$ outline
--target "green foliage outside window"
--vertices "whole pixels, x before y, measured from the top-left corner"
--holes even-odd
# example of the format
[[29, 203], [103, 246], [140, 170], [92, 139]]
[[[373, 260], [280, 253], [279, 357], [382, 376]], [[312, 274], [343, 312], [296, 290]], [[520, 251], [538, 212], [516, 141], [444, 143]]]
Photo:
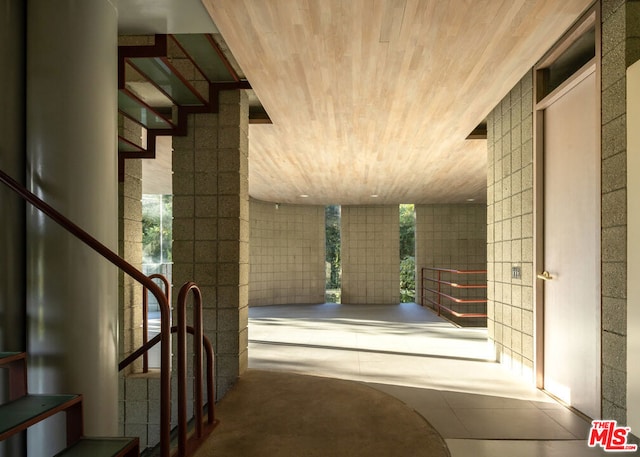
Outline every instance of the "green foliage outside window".
[[401, 302], [415, 302], [415, 258], [412, 256], [408, 256], [400, 261], [400, 282]]
[[341, 285], [340, 270], [340, 252], [341, 244], [340, 231], [341, 227], [340, 214], [340, 205], [332, 205], [326, 207], [325, 212], [326, 242], [326, 257], [325, 259], [327, 267], [326, 286], [326, 290], [340, 289]]
[[399, 229], [400, 247], [400, 288], [401, 302], [415, 302], [415, 210], [413, 204], [400, 204], [400, 225]]
[[142, 204], [143, 256], [143, 264], [153, 264], [170, 263], [172, 259], [171, 251], [172, 243], [172, 195], [143, 195]]

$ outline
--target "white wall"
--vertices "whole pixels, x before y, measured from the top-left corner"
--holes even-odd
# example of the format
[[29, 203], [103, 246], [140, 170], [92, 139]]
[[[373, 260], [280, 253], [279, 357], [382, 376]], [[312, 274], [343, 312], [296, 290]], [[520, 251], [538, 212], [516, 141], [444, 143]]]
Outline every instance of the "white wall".
[[[29, 189], [111, 249], [118, 250], [117, 115], [117, 11], [109, 0], [96, 0], [91, 2], [30, 0], [27, 8], [26, 139], [27, 181]], [[118, 278], [116, 268], [35, 209], [28, 207], [26, 267], [27, 295], [27, 349], [29, 353], [29, 390], [33, 393], [71, 392], [83, 394], [84, 431], [87, 435], [106, 436], [116, 434], [118, 429]], [[51, 455], [64, 446], [64, 429], [56, 417], [28, 429], [28, 453], [30, 457]]]

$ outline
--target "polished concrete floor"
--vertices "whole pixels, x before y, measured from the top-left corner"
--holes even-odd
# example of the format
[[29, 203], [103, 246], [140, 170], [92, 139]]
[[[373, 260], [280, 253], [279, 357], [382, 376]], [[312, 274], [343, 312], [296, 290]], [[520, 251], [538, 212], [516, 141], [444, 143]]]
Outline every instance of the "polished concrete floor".
[[487, 341], [486, 329], [458, 328], [416, 304], [409, 303], [393, 306], [324, 304], [251, 307], [249, 323], [249, 365], [251, 369], [298, 373], [361, 382], [394, 396], [424, 417], [443, 437], [453, 457], [492, 457], [509, 456], [530, 457], [579, 457], [608, 455], [599, 448], [589, 448], [586, 441], [589, 425], [585, 420], [513, 375], [493, 361], [492, 350]]

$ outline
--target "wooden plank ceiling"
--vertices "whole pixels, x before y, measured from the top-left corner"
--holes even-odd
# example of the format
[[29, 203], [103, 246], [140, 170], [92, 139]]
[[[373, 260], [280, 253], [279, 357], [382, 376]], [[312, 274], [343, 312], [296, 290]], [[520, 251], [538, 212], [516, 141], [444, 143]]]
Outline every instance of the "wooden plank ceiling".
[[444, 203], [486, 200], [487, 141], [465, 139], [590, 4], [590, 0], [203, 0], [204, 4], [272, 120], [273, 125], [250, 125], [250, 195], [257, 199], [286, 203], [346, 204]]

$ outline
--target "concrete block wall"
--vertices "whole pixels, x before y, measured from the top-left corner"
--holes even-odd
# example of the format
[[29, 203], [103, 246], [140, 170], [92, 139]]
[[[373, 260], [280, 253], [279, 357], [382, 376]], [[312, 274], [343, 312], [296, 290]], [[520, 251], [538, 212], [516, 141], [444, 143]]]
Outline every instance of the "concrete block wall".
[[341, 223], [342, 304], [396, 304], [400, 302], [399, 257], [399, 206], [342, 206]]
[[626, 318], [627, 308], [627, 256], [627, 234], [626, 131], [627, 127], [626, 110], [626, 68], [640, 59], [640, 1], [609, 0], [602, 2], [602, 194], [602, 384], [602, 416], [626, 424], [627, 326]]
[[[119, 433], [124, 436], [135, 436], [139, 437], [142, 450], [156, 446], [160, 441], [160, 370], [151, 368], [148, 373], [133, 373], [126, 376], [120, 376], [119, 392], [121, 406], [119, 410]], [[174, 369], [172, 373], [171, 386], [171, 430], [178, 426], [178, 404], [177, 400], [178, 388], [177, 377]], [[193, 393], [193, 387], [194, 379], [192, 358], [187, 361], [187, 417], [191, 418], [194, 412]], [[206, 397], [206, 382], [203, 383], [204, 402], [209, 401]], [[176, 352], [176, 338], [172, 338], [173, 353]], [[203, 370], [207, 369], [205, 360], [203, 364]]]
[[[247, 366], [248, 322], [249, 205], [248, 200], [248, 101], [245, 91], [227, 91], [220, 93], [218, 113], [189, 115], [187, 136], [173, 138], [174, 202], [173, 254], [175, 265], [173, 276], [175, 287], [172, 294], [174, 308], [179, 288], [187, 281], [195, 281], [202, 291], [204, 310], [204, 331], [213, 343], [216, 354], [216, 394], [221, 398]], [[140, 437], [141, 447], [153, 446], [159, 442], [159, 376], [154, 372], [147, 374], [129, 374], [120, 377], [120, 433]], [[126, 215], [120, 231], [121, 253], [127, 260], [141, 268], [142, 254], [141, 161], [126, 161], [137, 165], [134, 181], [128, 175], [121, 189], [121, 209]], [[120, 291], [127, 301], [121, 306], [122, 351], [138, 348], [141, 343], [141, 293], [124, 283]], [[174, 65], [184, 67], [192, 82], [203, 95], [208, 95], [208, 84], [195, 68], [187, 69], [191, 63], [181, 55], [181, 51], [169, 40], [169, 55]], [[126, 119], [120, 119], [120, 132], [138, 145], [144, 134], [139, 130], [133, 129]], [[176, 403], [177, 385], [174, 371], [172, 382], [172, 426], [176, 426]], [[131, 37], [132, 44], [151, 44], [154, 37]], [[188, 403], [188, 416], [193, 413], [193, 404]], [[131, 371], [139, 371], [139, 361]], [[192, 365], [189, 361], [188, 366], [191, 373]]]
[[485, 269], [487, 253], [486, 247], [487, 239], [487, 208], [485, 204], [441, 204], [439, 205], [416, 205], [416, 263], [418, 267], [423, 266], [464, 269]]
[[[494, 343], [498, 360], [533, 382], [534, 336], [533, 290], [535, 278], [533, 267], [533, 234], [534, 230], [533, 211], [533, 71], [527, 73], [494, 110], [487, 117], [488, 139], [487, 241], [488, 325], [489, 337]], [[511, 272], [514, 266], [521, 267], [521, 278], [513, 279]]]
[[[160, 380], [158, 374], [133, 374], [120, 378], [120, 396], [126, 398], [125, 407], [120, 410], [120, 421], [121, 427], [120, 434], [124, 436], [137, 436], [140, 440], [140, 446], [142, 450], [148, 447], [152, 447], [160, 442]], [[178, 421], [172, 420], [172, 428]], [[172, 412], [177, 409], [174, 405]]]
[[179, 288], [187, 281], [195, 281], [201, 289], [204, 309], [204, 330], [213, 343], [216, 354], [216, 392], [219, 397], [223, 396], [247, 367], [248, 331], [249, 228], [248, 169], [248, 101], [245, 91], [225, 91], [220, 94], [219, 113], [189, 115], [187, 136], [173, 138], [173, 187], [174, 191], [173, 252], [174, 301]]
[[[125, 160], [125, 173], [124, 182], [119, 184], [119, 210], [120, 214], [119, 227], [119, 255], [140, 270], [142, 266], [142, 165], [140, 159]], [[119, 361], [142, 345], [142, 287], [134, 280], [120, 271], [119, 276], [119, 295], [120, 299], [119, 312], [120, 333], [119, 346]], [[141, 445], [146, 447], [148, 434], [147, 428], [149, 411], [149, 402], [145, 399], [143, 403], [137, 395], [129, 396], [125, 386], [129, 384], [129, 377], [142, 370], [142, 359], [139, 359], [119, 374], [119, 433], [140, 437]], [[145, 415], [144, 420], [140, 420], [140, 415]]]
[[[140, 159], [129, 159], [124, 161], [124, 181], [119, 184], [119, 255], [138, 269], [142, 269], [142, 163]], [[119, 351], [121, 360], [142, 345], [142, 286], [123, 272], [119, 272], [119, 316], [120, 332]], [[142, 127], [126, 119], [121, 119], [120, 131], [127, 137], [140, 139]], [[136, 361], [130, 367], [126, 373], [141, 371], [141, 361]]]
[[325, 206], [275, 204], [251, 199], [250, 204], [250, 257], [249, 306], [281, 304], [313, 304], [324, 303], [325, 283]]
[[[441, 204], [437, 205], [415, 205], [416, 215], [416, 287], [420, 289], [421, 267], [429, 267], [468, 270], [485, 270], [487, 263], [487, 206], [483, 204]], [[452, 275], [443, 273], [442, 279], [462, 283], [486, 283], [486, 275]], [[452, 302], [442, 303], [459, 312], [486, 312], [486, 305], [480, 304], [457, 305]], [[458, 298], [484, 298], [487, 290], [479, 289], [456, 289], [452, 294]], [[417, 301], [421, 296], [421, 290], [417, 290]], [[474, 321], [475, 324], [484, 325], [484, 319], [480, 322]], [[425, 283], [425, 287], [432, 287], [433, 283]], [[460, 322], [472, 322], [467, 319]], [[457, 320], [451, 316], [452, 320]]]
[[[528, 170], [532, 149], [529, 115], [533, 100], [529, 90], [532, 77], [528, 74], [494, 110], [488, 118], [489, 174], [488, 239], [490, 336], [496, 344], [497, 353], [513, 365], [520, 365], [520, 371], [527, 372], [532, 365], [533, 351], [531, 334], [533, 301], [532, 285], [534, 280], [528, 239], [533, 235], [533, 224], [529, 209], [532, 202], [529, 190], [532, 173]], [[626, 250], [627, 244], [626, 221], [626, 68], [640, 59], [640, 2], [629, 0], [606, 0], [601, 3], [602, 89], [602, 185], [602, 416], [626, 424], [626, 309]], [[519, 234], [521, 242], [520, 248], [523, 277], [521, 281], [506, 281], [509, 261], [518, 261], [513, 252], [513, 245], [505, 247], [504, 241], [516, 241]], [[498, 205], [506, 196], [514, 195], [519, 186], [521, 197], [515, 207], [511, 204], [511, 227], [505, 226], [504, 204]], [[518, 99], [521, 103], [521, 120], [511, 111], [511, 123], [505, 113]], [[509, 152], [511, 169], [505, 169], [505, 158]], [[514, 309], [520, 326], [521, 330], [514, 328]], [[514, 220], [514, 210], [521, 212]]]

